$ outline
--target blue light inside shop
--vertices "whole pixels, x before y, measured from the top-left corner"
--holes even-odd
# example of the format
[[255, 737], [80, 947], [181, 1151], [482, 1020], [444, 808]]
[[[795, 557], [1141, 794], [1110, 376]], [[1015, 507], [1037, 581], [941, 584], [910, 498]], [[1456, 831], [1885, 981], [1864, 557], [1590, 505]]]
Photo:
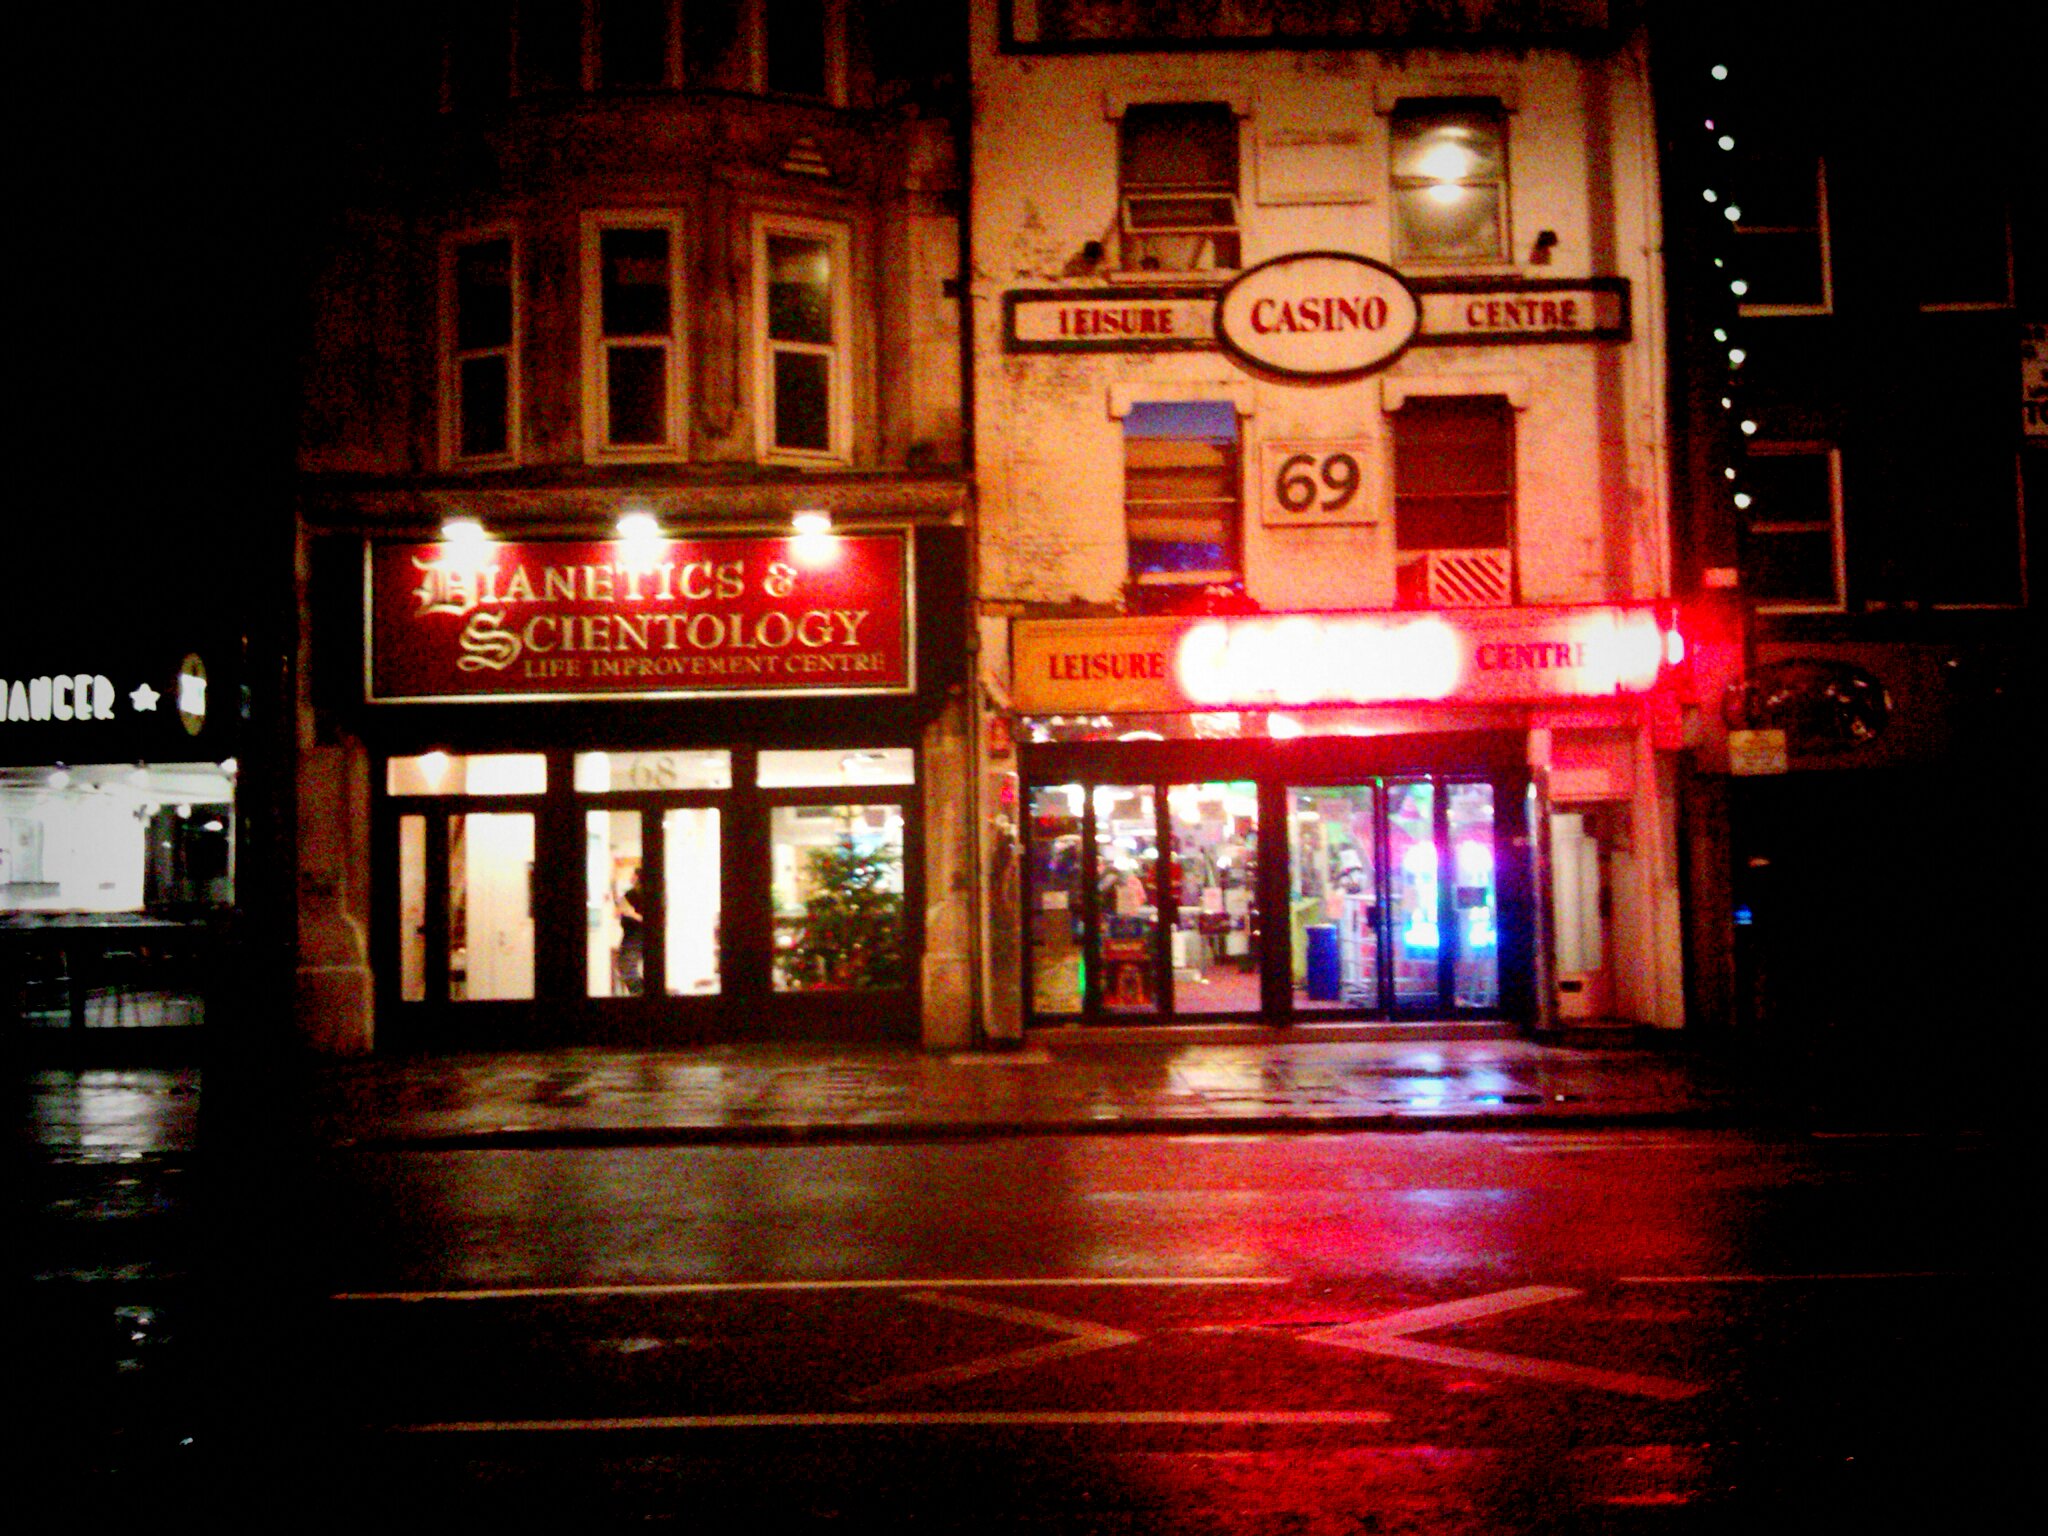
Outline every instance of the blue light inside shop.
[[1745, 904], [1735, 907], [1733, 914], [1733, 921], [1736, 926], [1753, 926], [1753, 912], [1750, 906]]

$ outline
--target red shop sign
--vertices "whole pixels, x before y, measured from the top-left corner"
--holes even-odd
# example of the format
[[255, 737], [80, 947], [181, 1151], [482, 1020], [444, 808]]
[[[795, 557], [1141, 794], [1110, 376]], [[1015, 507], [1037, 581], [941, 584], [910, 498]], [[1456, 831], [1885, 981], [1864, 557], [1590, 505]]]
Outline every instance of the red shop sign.
[[373, 545], [366, 550], [368, 630], [366, 697], [377, 702], [574, 700], [793, 694], [900, 694], [915, 691], [909, 621], [913, 608], [907, 532], [634, 541]]

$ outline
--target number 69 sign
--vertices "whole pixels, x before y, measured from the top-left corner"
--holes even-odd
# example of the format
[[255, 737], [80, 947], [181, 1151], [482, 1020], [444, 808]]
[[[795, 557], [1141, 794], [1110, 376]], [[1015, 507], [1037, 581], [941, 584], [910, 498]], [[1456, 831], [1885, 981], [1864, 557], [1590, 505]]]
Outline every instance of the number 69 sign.
[[1259, 492], [1263, 522], [1269, 526], [1354, 524], [1378, 522], [1378, 501], [1372, 474], [1377, 445], [1367, 440], [1266, 442], [1262, 447], [1262, 484]]

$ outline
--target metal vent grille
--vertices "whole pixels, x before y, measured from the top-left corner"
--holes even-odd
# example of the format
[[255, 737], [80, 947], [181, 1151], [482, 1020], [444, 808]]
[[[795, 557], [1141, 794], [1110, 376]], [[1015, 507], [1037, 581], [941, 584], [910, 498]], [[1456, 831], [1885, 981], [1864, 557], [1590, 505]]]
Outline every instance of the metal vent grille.
[[1424, 602], [1430, 607], [1487, 607], [1512, 605], [1512, 554], [1506, 549], [1427, 550], [1420, 558]]

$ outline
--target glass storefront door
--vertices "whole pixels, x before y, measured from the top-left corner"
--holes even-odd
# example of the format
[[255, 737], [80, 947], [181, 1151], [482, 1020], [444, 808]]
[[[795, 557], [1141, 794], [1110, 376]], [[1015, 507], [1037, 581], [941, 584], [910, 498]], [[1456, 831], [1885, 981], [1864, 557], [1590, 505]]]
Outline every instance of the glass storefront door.
[[[1045, 1020], [1361, 1016], [1429, 1018], [1496, 1014], [1503, 1007], [1495, 781], [1458, 774], [1363, 775], [1331, 782], [1287, 782], [1291, 775], [1200, 778], [1167, 773], [1151, 781], [1113, 772], [1027, 786], [1029, 825], [1025, 867], [1026, 997], [1032, 1016]], [[1261, 845], [1262, 815], [1285, 819], [1285, 840]], [[1119, 758], [1098, 752], [1096, 759], [1113, 770]]]
[[849, 749], [674, 749], [387, 758], [380, 963], [406, 1029], [475, 1038], [480, 1002], [527, 1004], [491, 1013], [505, 1028], [532, 1034], [658, 1040], [671, 1031], [771, 1034], [782, 1028], [901, 1034], [916, 1026], [921, 939], [917, 759], [910, 746]]
[[1291, 830], [1292, 974], [1297, 1010], [1355, 1009], [1424, 1015], [1494, 1010], [1500, 1002], [1494, 798], [1493, 783], [1413, 778], [1344, 786], [1293, 786], [1287, 791], [1295, 816]]

